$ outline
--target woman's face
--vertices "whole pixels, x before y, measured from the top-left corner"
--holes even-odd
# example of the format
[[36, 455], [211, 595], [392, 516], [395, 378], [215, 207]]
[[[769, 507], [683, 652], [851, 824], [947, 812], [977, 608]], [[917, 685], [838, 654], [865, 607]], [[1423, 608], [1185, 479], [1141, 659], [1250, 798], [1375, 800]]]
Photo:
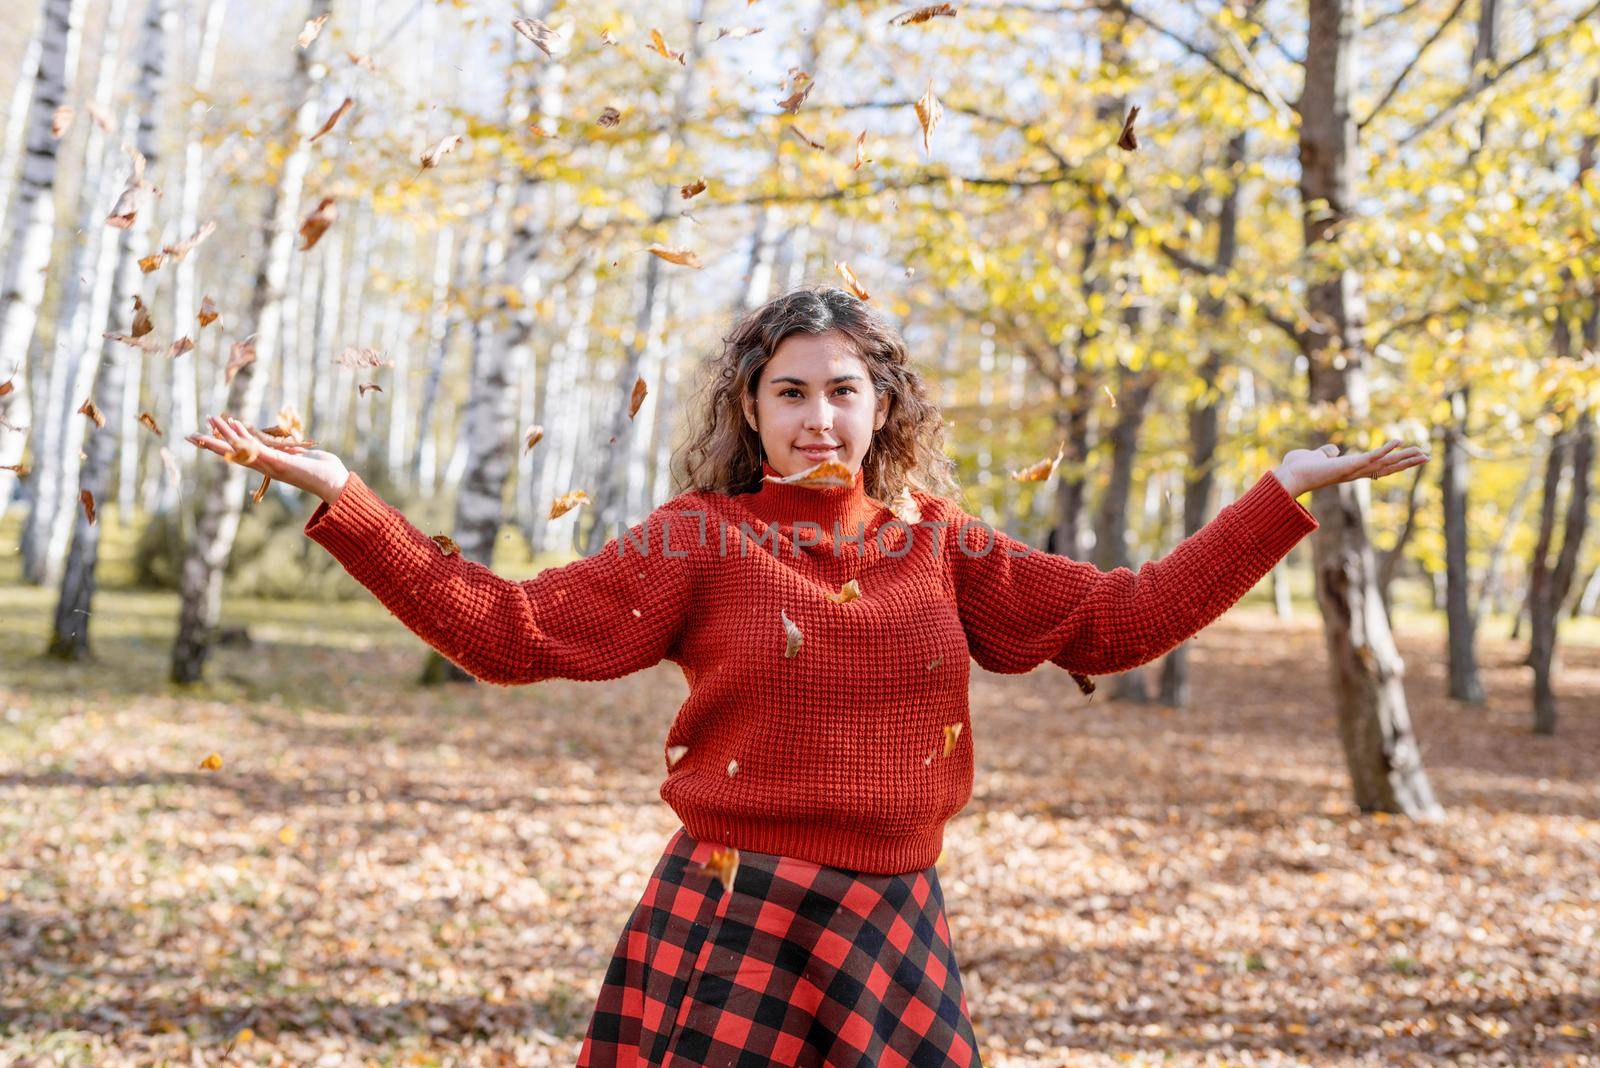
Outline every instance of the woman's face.
[[859, 470], [875, 431], [883, 426], [889, 411], [890, 395], [876, 396], [864, 361], [854, 353], [847, 335], [834, 329], [821, 334], [793, 334], [785, 338], [762, 370], [754, 399], [744, 399], [746, 418], [758, 432], [768, 461], [782, 476], [794, 475], [829, 459], [842, 463], [853, 473]]

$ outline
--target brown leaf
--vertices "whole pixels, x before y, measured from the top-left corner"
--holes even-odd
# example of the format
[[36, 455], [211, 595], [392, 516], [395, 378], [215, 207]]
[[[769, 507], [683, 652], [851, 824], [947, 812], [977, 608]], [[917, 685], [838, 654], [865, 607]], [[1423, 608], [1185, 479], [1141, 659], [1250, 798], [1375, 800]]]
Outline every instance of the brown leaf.
[[163, 246], [162, 252], [172, 257], [175, 262], [180, 262], [185, 256], [213, 233], [216, 229], [217, 225], [214, 220], [208, 220], [194, 233], [176, 244]]
[[719, 846], [714, 848], [707, 861], [697, 869], [697, 873], [715, 876], [722, 884], [725, 892], [731, 892], [734, 886], [739, 860], [739, 851], [732, 847]]
[[219, 317], [219, 312], [215, 303], [209, 295], [204, 295], [201, 304], [197, 317], [201, 329], [209, 325]]
[[842, 261], [835, 261], [834, 266], [845, 280], [850, 291], [859, 299], [863, 301], [870, 301], [870, 295], [860, 284], [850, 267]]
[[963, 724], [958, 723], [944, 726], [944, 750], [943, 755], [947, 757], [951, 756], [955, 749], [957, 741], [962, 730]]
[[933, 91], [930, 78], [924, 95], [916, 101], [914, 106], [922, 132], [922, 139], [925, 152], [930, 150], [930, 136], [942, 118], [943, 108]]
[[347, 96], [316, 132], [307, 139], [307, 143], [313, 143], [331, 131], [340, 120], [353, 106], [353, 98]]
[[101, 337], [119, 342], [149, 353], [154, 353], [161, 350], [161, 345], [153, 336], [137, 337], [121, 332], [104, 332]]
[[153, 323], [149, 315], [148, 310], [138, 295], [132, 297], [134, 304], [134, 317], [132, 326], [130, 331], [133, 337], [141, 337], [153, 331]]
[[620, 123], [621, 113], [614, 107], [608, 106], [603, 109], [601, 115], [596, 119], [597, 124], [605, 128], [614, 128]]
[[559, 496], [553, 501], [549, 513], [548, 518], [553, 520], [579, 506], [591, 503], [586, 491], [578, 489]]
[[908, 525], [915, 525], [923, 520], [920, 506], [911, 493], [909, 487], [902, 487], [890, 504], [890, 510], [899, 519]]
[[14, 391], [14, 379], [9, 378], [3, 382], [0, 382], [0, 398]]
[[799, 651], [803, 642], [803, 634], [799, 627], [788, 617], [785, 610], [780, 610], [780, 618], [785, 636], [785, 647], [783, 655], [786, 658], [793, 658]]
[[1045, 481], [1051, 477], [1060, 463], [1064, 454], [1064, 440], [1054, 457], [1042, 460], [1018, 471], [1013, 471], [1010, 476], [1014, 481], [1025, 482]]
[[695, 181], [684, 185], [680, 187], [680, 196], [684, 199], [690, 199], [702, 192], [708, 187], [705, 179], [702, 177]]
[[213, 771], [220, 770], [223, 766], [223, 761], [219, 754], [214, 752], [207, 755], [198, 765], [198, 770]]
[[779, 108], [791, 114], [796, 114], [816, 84], [814, 80], [808, 73], [799, 70], [793, 83], [795, 87], [788, 96], [776, 103]]
[[904, 12], [893, 17], [889, 21], [889, 25], [913, 25], [925, 22], [937, 16], [953, 17], [958, 13], [952, 3], [942, 3], [940, 4], [921, 7]]
[[235, 342], [231, 345], [228, 359], [225, 369], [225, 381], [231, 383], [237, 372], [257, 359], [254, 344], [255, 333], [243, 340]]
[[336, 364], [354, 370], [362, 369], [370, 367], [381, 367], [386, 365], [379, 352], [370, 348], [346, 347], [335, 359]]
[[461, 550], [459, 546], [450, 536], [442, 534], [429, 536], [438, 545], [445, 556], [460, 555]]
[[163, 431], [153, 414], [147, 411], [142, 411], [137, 420], [142, 424], [146, 426], [155, 434], [159, 437], [164, 436]]
[[452, 152], [461, 144], [464, 139], [462, 135], [456, 134], [447, 136], [423, 154], [420, 160], [421, 169], [425, 170], [436, 167], [442, 158]]
[[54, 138], [58, 139], [65, 135], [71, 127], [76, 113], [72, 105], [62, 104], [56, 108], [52, 115], [51, 124], [51, 133]]
[[791, 124], [787, 127], [789, 132], [803, 143], [816, 150], [825, 150], [826, 147], [824, 143], [813, 140], [807, 135], [795, 124]]
[[195, 345], [192, 339], [185, 335], [173, 341], [166, 352], [169, 359], [174, 359], [194, 349]]
[[346, 50], [347, 59], [353, 64], [375, 74], [379, 72], [375, 63], [369, 55]]
[[270, 476], [263, 474], [262, 479], [260, 483], [252, 494], [252, 502], [259, 504], [264, 498], [272, 480]]
[[538, 425], [532, 425], [527, 430], [525, 436], [525, 450], [533, 448], [544, 437], [544, 431], [542, 426]]
[[702, 269], [703, 265], [696, 253], [685, 247], [672, 247], [657, 245], [651, 245], [645, 250], [669, 262], [690, 267], [696, 269]]
[[119, 229], [127, 229], [132, 226], [143, 203], [150, 186], [143, 181], [146, 160], [142, 153], [128, 146], [127, 150], [133, 161], [133, 167], [127, 183], [106, 219], [106, 224]]
[[683, 51], [670, 49], [658, 29], [652, 28], [650, 32], [651, 40], [650, 49], [670, 60], [676, 60], [683, 66], [686, 62]]
[[160, 268], [164, 263], [167, 257], [165, 252], [160, 252], [138, 259], [138, 265], [142, 273], [148, 274]]
[[742, 26], [737, 26], [731, 29], [720, 28], [714, 40], [720, 40], [726, 37], [734, 39], [740, 39], [762, 32], [764, 28], [753, 28]]
[[94, 494], [87, 488], [80, 490], [79, 496], [88, 524], [93, 525], [97, 522]]
[[643, 377], [639, 376], [632, 388], [628, 415], [631, 421], [634, 418], [648, 392], [647, 385]]
[[89, 418], [95, 425], [97, 429], [106, 426], [106, 420], [95, 404], [92, 399], [86, 399], [77, 411], [78, 414], [82, 414]]
[[807, 488], [818, 489], [847, 487], [854, 484], [854, 476], [848, 467], [838, 460], [826, 460], [805, 470], [789, 476], [782, 477], [767, 475], [764, 480], [778, 484], [803, 486]]
[[375, 382], [358, 383], [358, 395], [364, 397], [368, 391], [373, 391], [383, 392], [382, 386]]
[[1119, 148], [1130, 151], [1138, 149], [1138, 142], [1134, 129], [1135, 120], [1140, 110], [1139, 106], [1131, 106], [1122, 128], [1117, 144]]
[[552, 45], [559, 45], [559, 34], [542, 20], [531, 18], [518, 18], [512, 20], [512, 26], [521, 35], [529, 40], [548, 56], [554, 56]]
[[307, 20], [297, 38], [296, 46], [300, 49], [305, 49], [317, 39], [324, 25], [330, 16], [327, 12], [315, 18]]
[[838, 594], [829, 593], [825, 595], [829, 600], [839, 604], [846, 604], [859, 599], [862, 597], [858, 579], [851, 579], [843, 584]]
[[304, 438], [305, 428], [303, 420], [291, 403], [280, 407], [276, 415], [276, 421], [273, 425], [261, 429], [260, 434], [273, 438], [284, 439], [283, 444], [307, 444]]
[[300, 251], [307, 251], [313, 247], [337, 218], [337, 210], [334, 197], [322, 197], [318, 205], [302, 222], [298, 232], [304, 242], [300, 247]]

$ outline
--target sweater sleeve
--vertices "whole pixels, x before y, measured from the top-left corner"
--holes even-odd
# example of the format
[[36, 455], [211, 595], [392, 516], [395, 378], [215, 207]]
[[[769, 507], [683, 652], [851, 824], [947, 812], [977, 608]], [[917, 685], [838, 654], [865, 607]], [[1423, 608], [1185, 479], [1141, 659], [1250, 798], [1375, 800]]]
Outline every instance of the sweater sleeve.
[[959, 612], [974, 660], [984, 669], [999, 673], [1025, 673], [1048, 660], [1078, 675], [1106, 674], [1127, 670], [1155, 659], [1206, 627], [1242, 597], [1318, 523], [1269, 471], [1253, 487], [1161, 559], [1144, 563], [1136, 573], [1125, 566], [1104, 572], [1090, 564], [1039, 550], [989, 527], [956, 507], [950, 513], [948, 545]]
[[[489, 683], [511, 685], [560, 678], [594, 681], [619, 677], [659, 662], [675, 646], [691, 601], [688, 547], [694, 543], [691, 518], [662, 505], [620, 539], [612, 537], [599, 552], [523, 581], [508, 580], [458, 553], [449, 555], [353, 473], [333, 503], [321, 502], [305, 524], [305, 533], [328, 551], [408, 628], [472, 676]], [[665, 551], [668, 526], [675, 528], [670, 556]]]

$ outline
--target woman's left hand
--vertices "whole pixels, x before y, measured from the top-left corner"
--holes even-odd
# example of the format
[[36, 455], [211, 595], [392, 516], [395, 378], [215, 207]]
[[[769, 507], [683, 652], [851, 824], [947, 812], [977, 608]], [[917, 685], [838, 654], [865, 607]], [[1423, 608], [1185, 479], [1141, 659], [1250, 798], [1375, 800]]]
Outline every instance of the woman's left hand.
[[1392, 439], [1380, 447], [1366, 452], [1340, 456], [1337, 445], [1330, 443], [1313, 450], [1297, 449], [1289, 451], [1273, 472], [1292, 497], [1308, 491], [1361, 478], [1378, 478], [1426, 463], [1430, 456], [1419, 446], [1400, 447], [1400, 439]]

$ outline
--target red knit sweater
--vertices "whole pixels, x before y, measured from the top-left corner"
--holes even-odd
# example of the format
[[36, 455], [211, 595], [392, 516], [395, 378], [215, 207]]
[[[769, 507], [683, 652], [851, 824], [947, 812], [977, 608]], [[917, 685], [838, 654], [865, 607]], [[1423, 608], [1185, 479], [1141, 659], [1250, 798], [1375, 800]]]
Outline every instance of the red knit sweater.
[[[682, 668], [689, 689], [663, 742], [665, 779], [659, 793], [695, 838], [865, 872], [903, 874], [935, 863], [945, 824], [971, 797], [975, 732], [968, 713], [969, 658], [993, 673], [1024, 673], [1048, 661], [1083, 675], [1123, 671], [1155, 659], [1205, 627], [1239, 599], [1317, 523], [1271, 473], [1159, 561], [1109, 571], [1033, 548], [992, 529], [945, 498], [913, 493], [923, 517], [913, 528], [865, 494], [860, 472], [853, 487], [821, 490], [765, 482], [755, 494], [690, 491], [671, 499], [595, 554], [519, 582], [500, 577], [484, 566], [444, 551], [354, 474], [333, 504], [319, 504], [304, 528], [408, 627], [475, 677], [496, 684], [613, 679], [668, 659]], [[799, 629], [802, 644], [788, 657], [783, 614]], [[861, 597], [841, 603], [828, 598], [853, 578]]]

